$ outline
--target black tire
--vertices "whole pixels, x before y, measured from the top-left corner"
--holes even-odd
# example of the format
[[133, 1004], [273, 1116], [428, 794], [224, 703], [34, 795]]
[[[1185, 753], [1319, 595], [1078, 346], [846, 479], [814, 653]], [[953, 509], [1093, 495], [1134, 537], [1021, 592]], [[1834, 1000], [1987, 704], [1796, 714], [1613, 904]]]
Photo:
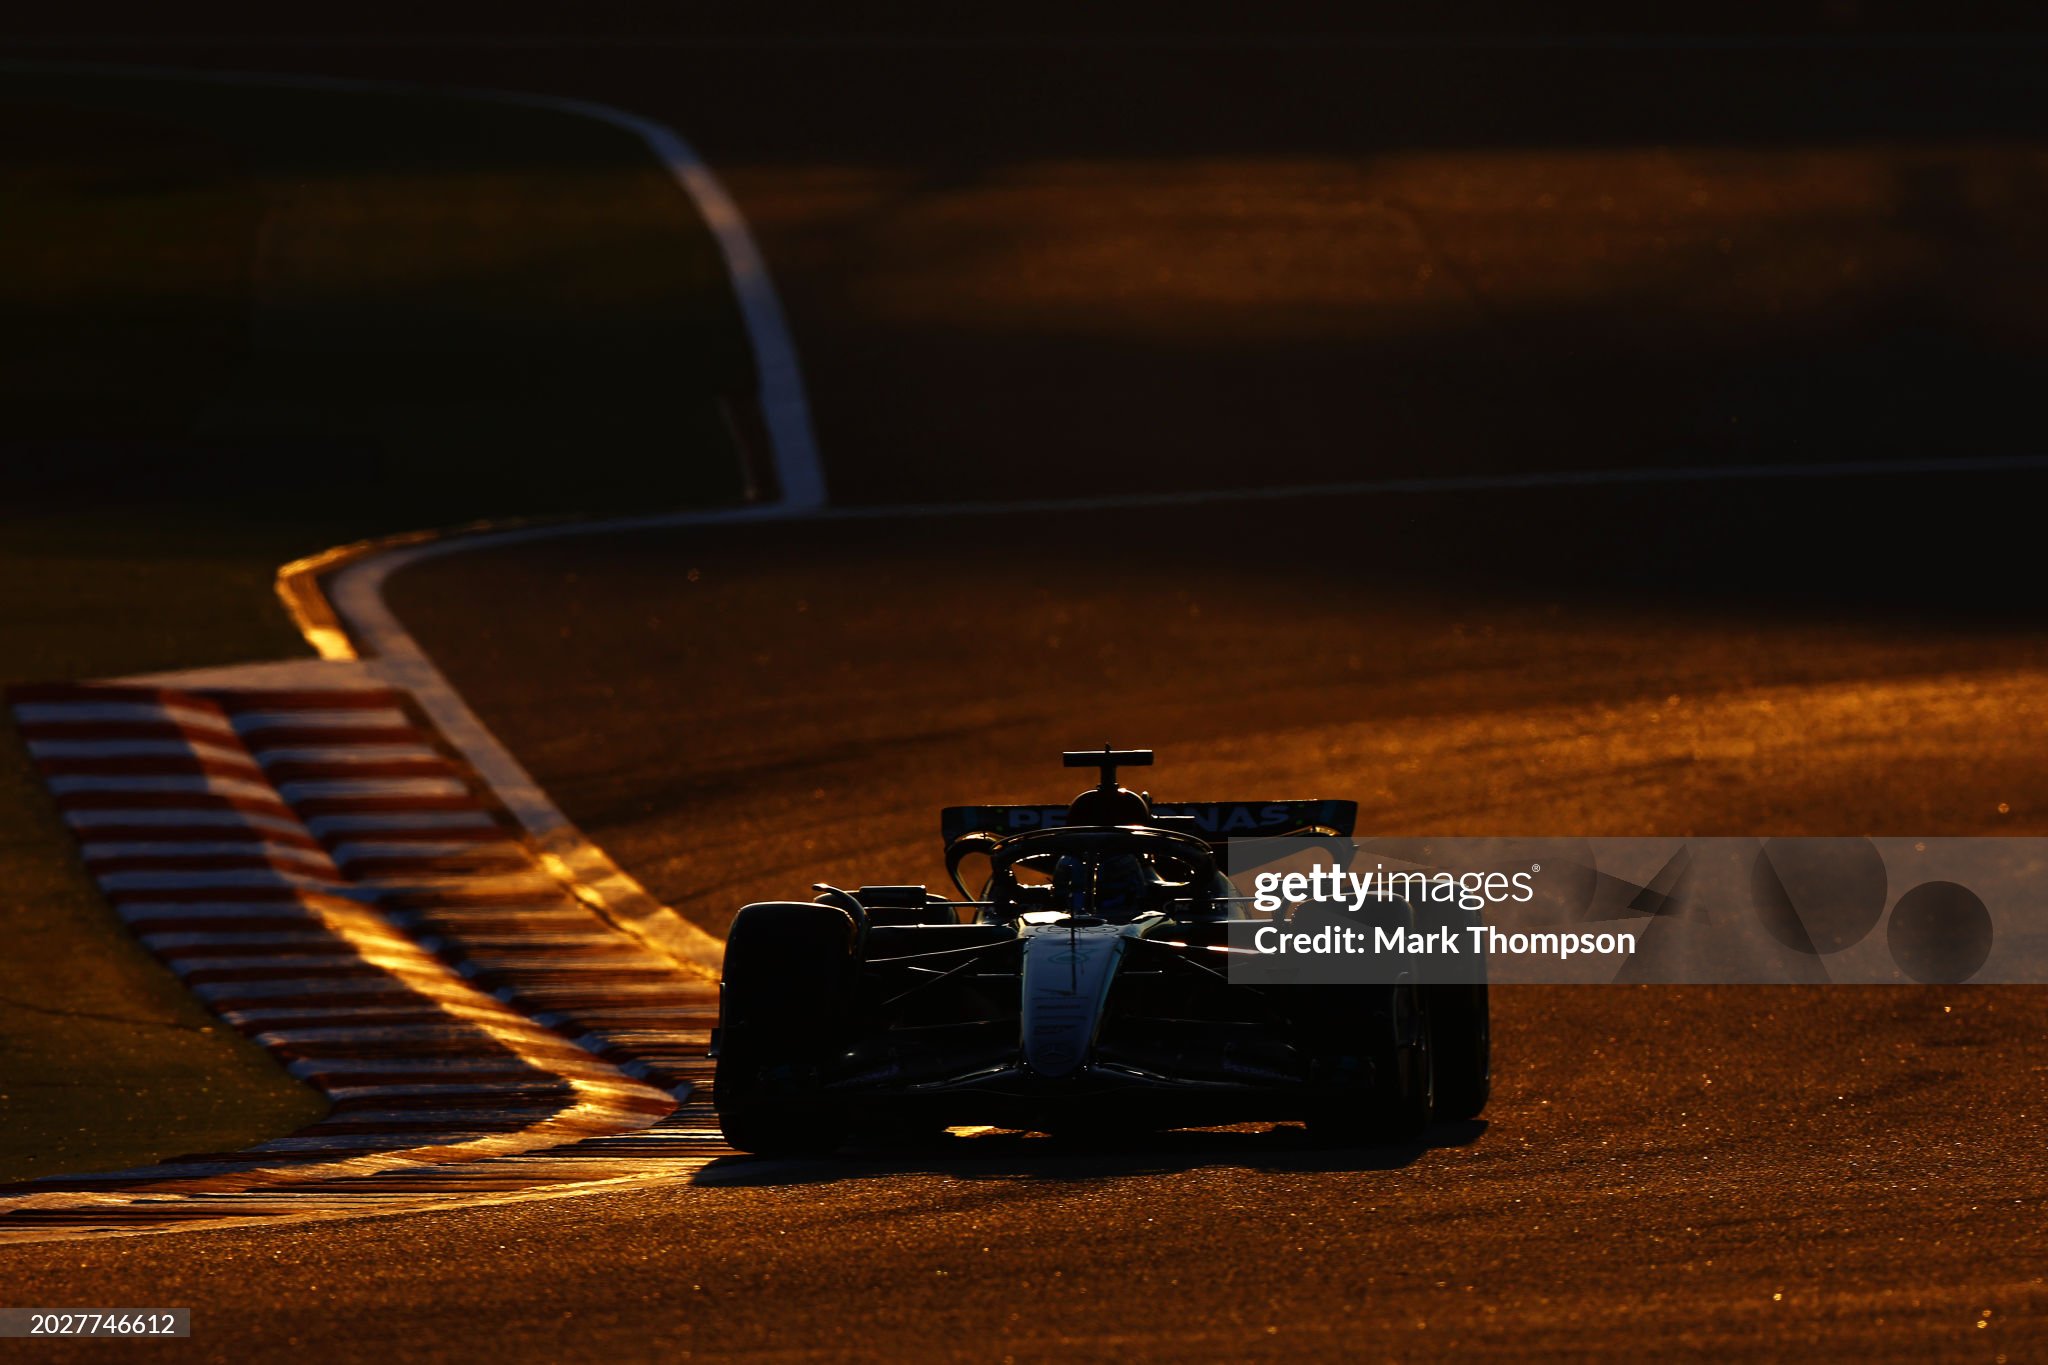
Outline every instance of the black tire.
[[[1345, 1084], [1342, 1072], [1325, 1080], [1334, 1090], [1308, 1124], [1315, 1140], [1347, 1145], [1405, 1143], [1419, 1140], [1433, 1121], [1435, 1106], [1435, 1059], [1424, 985], [1407, 974], [1394, 984], [1351, 987], [1322, 987], [1337, 1013], [1326, 1035], [1334, 1046], [1329, 1057], [1345, 1069], [1354, 1060], [1369, 1064], [1369, 1079], [1355, 1086]], [[1391, 901], [1368, 902], [1346, 920], [1368, 932], [1383, 926], [1409, 932], [1419, 927], [1417, 918], [1407, 902]]]
[[[1490, 1012], [1484, 955], [1473, 956], [1468, 947], [1464, 956], [1437, 956], [1425, 960], [1423, 1000], [1430, 1017], [1436, 1076], [1436, 1117], [1456, 1122], [1473, 1120], [1483, 1111], [1490, 1098]], [[1418, 910], [1417, 919], [1424, 932], [1436, 933], [1448, 928], [1461, 947], [1470, 943], [1469, 930], [1482, 924], [1480, 915], [1454, 905], [1427, 904]]]
[[846, 912], [836, 907], [794, 902], [748, 905], [736, 916], [728, 936], [722, 974], [718, 1053], [712, 1094], [726, 1140], [739, 1150], [772, 1155], [823, 1154], [838, 1146], [846, 1137], [847, 1121], [823, 1091], [828, 1065], [846, 1031], [845, 1006], [856, 962], [859, 928]]
[[1486, 983], [1425, 987], [1436, 1066], [1436, 1115], [1453, 1123], [1477, 1119], [1490, 1100], [1490, 1005]]
[[1414, 1143], [1423, 1137], [1435, 1116], [1436, 1083], [1430, 1021], [1417, 987], [1405, 985], [1381, 988], [1382, 1004], [1372, 1012], [1371, 1082], [1352, 1093], [1334, 1098], [1308, 1122], [1310, 1134], [1317, 1142], [1346, 1146]]

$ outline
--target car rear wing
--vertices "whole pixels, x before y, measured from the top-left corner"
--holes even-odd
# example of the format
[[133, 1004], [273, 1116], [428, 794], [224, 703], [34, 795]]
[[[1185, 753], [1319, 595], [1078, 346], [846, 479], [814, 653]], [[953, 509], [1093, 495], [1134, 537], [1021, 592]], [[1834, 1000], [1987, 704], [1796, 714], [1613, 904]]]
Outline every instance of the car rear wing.
[[[1232, 838], [1278, 837], [1298, 832], [1328, 833], [1347, 838], [1353, 834], [1357, 815], [1357, 802], [1345, 800], [1294, 800], [1290, 801], [1237, 801], [1152, 804], [1152, 824], [1198, 835], [1219, 850]], [[948, 846], [967, 833], [982, 831], [1002, 836], [1065, 825], [1067, 805], [974, 805], [943, 808], [941, 816], [941, 831]]]

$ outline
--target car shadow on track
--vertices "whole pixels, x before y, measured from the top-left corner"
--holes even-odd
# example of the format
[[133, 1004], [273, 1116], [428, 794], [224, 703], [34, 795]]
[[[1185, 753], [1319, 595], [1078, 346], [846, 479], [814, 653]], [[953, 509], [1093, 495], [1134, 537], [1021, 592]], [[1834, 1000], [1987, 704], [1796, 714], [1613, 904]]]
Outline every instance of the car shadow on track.
[[1249, 1168], [1274, 1172], [1323, 1173], [1395, 1170], [1409, 1165], [1432, 1149], [1473, 1146], [1488, 1129], [1485, 1120], [1438, 1124], [1420, 1142], [1344, 1149], [1314, 1142], [1299, 1124], [1173, 1131], [1135, 1136], [1050, 1136], [1001, 1130], [890, 1143], [856, 1143], [827, 1158], [770, 1158], [739, 1154], [714, 1160], [695, 1174], [694, 1184], [725, 1187], [804, 1185], [919, 1174], [936, 1174], [964, 1180], [1078, 1180], [1187, 1172], [1199, 1168]]

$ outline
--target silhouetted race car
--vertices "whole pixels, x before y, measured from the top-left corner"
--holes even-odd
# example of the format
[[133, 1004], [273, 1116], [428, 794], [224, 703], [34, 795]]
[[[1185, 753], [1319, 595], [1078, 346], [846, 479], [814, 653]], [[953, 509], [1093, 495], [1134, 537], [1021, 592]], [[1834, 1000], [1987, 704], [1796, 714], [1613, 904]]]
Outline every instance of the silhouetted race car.
[[[1230, 837], [1351, 836], [1357, 806], [1338, 800], [1161, 804], [1117, 784], [1118, 767], [1151, 764], [1150, 750], [1069, 752], [1067, 767], [1099, 766], [1102, 781], [1065, 806], [959, 806], [943, 811], [947, 869], [964, 900], [954, 901], [917, 886], [818, 887], [815, 901], [748, 904], [733, 921], [724, 958], [713, 1095], [727, 1141], [753, 1153], [829, 1152], [857, 1129], [903, 1132], [972, 1124], [1055, 1132], [1214, 1125], [1257, 1120], [1302, 1120], [1321, 1138], [1342, 1143], [1416, 1140], [1434, 1117], [1470, 1119], [1484, 1107], [1491, 1082], [1486, 984], [1435, 984], [1404, 976], [1388, 984], [1253, 986], [1229, 981], [1227, 924], [1254, 915], [1218, 863]], [[1364, 909], [1375, 922], [1426, 930], [1429, 908], [1382, 900]], [[985, 884], [970, 892], [962, 865], [986, 858]]]

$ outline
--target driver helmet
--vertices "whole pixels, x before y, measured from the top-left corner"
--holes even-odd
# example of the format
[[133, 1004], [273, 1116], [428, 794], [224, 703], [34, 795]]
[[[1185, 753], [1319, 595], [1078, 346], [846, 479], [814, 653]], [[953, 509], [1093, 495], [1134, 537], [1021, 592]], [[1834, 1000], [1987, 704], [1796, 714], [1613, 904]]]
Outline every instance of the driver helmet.
[[1080, 826], [1141, 825], [1149, 821], [1151, 813], [1145, 795], [1119, 786], [1090, 788], [1076, 796], [1070, 803], [1066, 818], [1068, 824]]
[[1054, 904], [1068, 914], [1091, 914], [1113, 921], [1128, 921], [1153, 908], [1164, 884], [1146, 858], [1134, 853], [1119, 853], [1093, 858], [1065, 854], [1056, 863], [1052, 879]]
[[1128, 920], [1153, 908], [1161, 883], [1147, 859], [1133, 853], [1112, 854], [1101, 859], [1097, 869], [1096, 912], [1108, 920]]

